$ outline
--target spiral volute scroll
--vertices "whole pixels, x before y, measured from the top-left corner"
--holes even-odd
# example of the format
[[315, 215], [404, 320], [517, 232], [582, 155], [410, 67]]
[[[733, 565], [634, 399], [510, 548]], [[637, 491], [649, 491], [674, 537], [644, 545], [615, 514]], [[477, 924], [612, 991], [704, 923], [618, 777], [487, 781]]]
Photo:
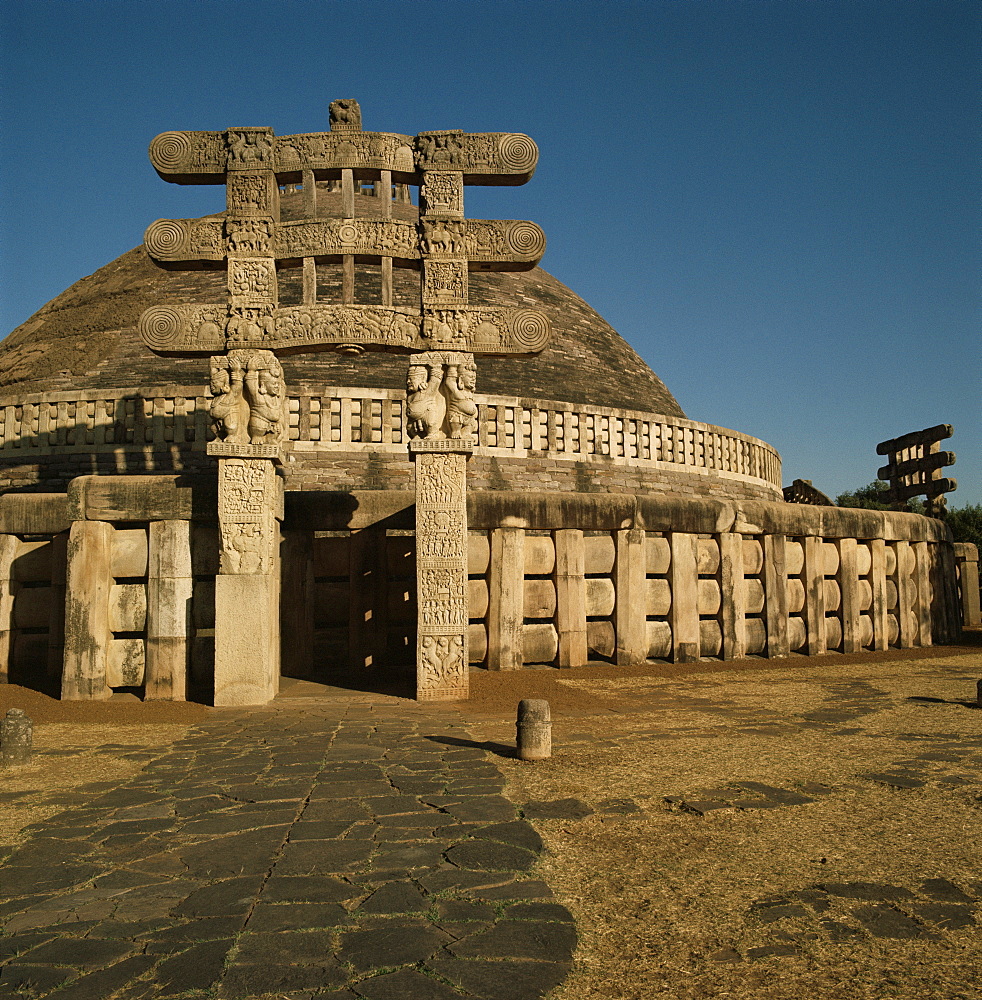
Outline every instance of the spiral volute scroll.
[[516, 311], [511, 319], [510, 326], [513, 341], [524, 351], [531, 353], [541, 351], [547, 344], [551, 334], [551, 327], [548, 317], [540, 311], [528, 309]]
[[543, 230], [534, 223], [527, 221], [515, 221], [508, 225], [505, 232], [505, 238], [508, 246], [515, 254], [537, 260], [541, 258], [545, 252], [546, 240]]
[[166, 306], [156, 306], [148, 309], [142, 314], [139, 324], [139, 331], [144, 341], [153, 351], [169, 351], [180, 347], [183, 339], [184, 321], [182, 314], [176, 309]]
[[144, 243], [148, 253], [153, 257], [161, 259], [168, 259], [181, 256], [187, 251], [189, 243], [189, 234], [186, 226], [177, 220], [161, 219], [151, 224], [145, 232]]
[[172, 131], [162, 133], [155, 137], [150, 144], [149, 151], [151, 162], [156, 169], [166, 173], [178, 172], [184, 168], [191, 155], [192, 150], [191, 141], [187, 134], [179, 131]]
[[502, 135], [499, 140], [498, 151], [501, 166], [510, 172], [523, 173], [533, 170], [537, 163], [538, 157], [538, 149], [534, 141], [527, 135], [516, 133]]

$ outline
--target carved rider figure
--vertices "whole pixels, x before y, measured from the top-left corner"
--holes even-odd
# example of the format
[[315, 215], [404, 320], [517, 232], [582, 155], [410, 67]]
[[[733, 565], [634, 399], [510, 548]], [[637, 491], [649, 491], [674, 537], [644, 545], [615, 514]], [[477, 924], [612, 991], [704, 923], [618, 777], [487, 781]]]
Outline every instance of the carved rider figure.
[[447, 403], [440, 390], [443, 377], [443, 364], [430, 364], [425, 367], [421, 365], [410, 365], [407, 382], [408, 397], [407, 402], [408, 428], [411, 436], [430, 440], [443, 437], [443, 425], [447, 407]]
[[250, 407], [248, 426], [249, 439], [252, 444], [277, 443], [282, 439], [284, 430], [282, 422], [284, 403], [282, 372], [278, 363], [274, 360], [271, 367], [258, 370], [250, 369], [245, 377], [245, 384], [248, 392]]
[[220, 363], [225, 362], [225, 358], [214, 358], [211, 377], [211, 390], [215, 397], [210, 404], [210, 414], [216, 424], [216, 431], [221, 439], [236, 444], [248, 443], [249, 406], [243, 395], [243, 374], [241, 366], [235, 358], [227, 358], [227, 368], [224, 364], [216, 365], [216, 361]]
[[473, 397], [473, 392], [476, 387], [476, 365], [471, 362], [458, 366], [449, 366], [445, 382], [445, 391], [448, 398], [448, 419], [451, 438], [460, 438], [474, 436], [477, 432], [477, 419], [478, 407]]

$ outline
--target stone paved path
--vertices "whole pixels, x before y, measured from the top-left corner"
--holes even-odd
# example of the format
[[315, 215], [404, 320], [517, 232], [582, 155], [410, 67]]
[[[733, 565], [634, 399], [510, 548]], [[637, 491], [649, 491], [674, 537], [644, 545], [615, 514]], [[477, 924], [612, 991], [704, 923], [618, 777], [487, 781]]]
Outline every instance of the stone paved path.
[[538, 835], [502, 794], [503, 777], [450, 714], [414, 707], [295, 703], [217, 716], [151, 760], [140, 774], [32, 828], [29, 841], [9, 856], [0, 874], [0, 997], [48, 997], [58, 1000], [127, 1000], [211, 996], [226, 1000], [258, 997], [387, 1000], [534, 1000], [566, 977], [576, 936], [568, 910], [552, 901], [550, 888], [529, 875], [541, 846]]

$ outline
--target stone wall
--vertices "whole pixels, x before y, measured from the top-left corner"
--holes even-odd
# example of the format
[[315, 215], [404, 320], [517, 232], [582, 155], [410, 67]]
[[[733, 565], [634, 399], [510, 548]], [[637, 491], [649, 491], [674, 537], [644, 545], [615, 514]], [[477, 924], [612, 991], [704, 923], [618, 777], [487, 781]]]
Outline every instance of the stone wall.
[[[915, 515], [753, 501], [684, 500], [634, 495], [561, 494], [472, 491], [468, 499], [469, 646], [471, 664], [499, 670], [534, 665], [572, 666], [595, 659], [631, 664], [650, 658], [678, 661], [904, 648], [956, 641], [961, 623], [978, 624], [978, 553], [974, 546], [952, 546], [943, 523]], [[59, 687], [70, 697], [106, 697], [113, 689], [133, 688], [150, 697], [183, 697], [185, 682], [195, 695], [206, 695], [212, 682], [218, 544], [214, 487], [179, 476], [79, 478], [65, 495], [15, 495], [0, 497], [0, 661], [7, 680]], [[411, 496], [399, 491], [288, 494], [282, 545], [283, 674], [328, 681], [338, 673], [384, 664], [413, 668], [415, 635], [415, 545]]]
[[[780, 499], [781, 469], [779, 454], [764, 442], [741, 433], [683, 419], [601, 407], [478, 395], [478, 441], [467, 473], [474, 488], [623, 493], [652, 492], [723, 497]], [[203, 473], [212, 468], [204, 453], [213, 436], [204, 388], [172, 386], [146, 393], [122, 390], [47, 393], [0, 401], [0, 489], [64, 489], [76, 476], [174, 472]], [[411, 489], [411, 465], [408, 461], [403, 392], [338, 387], [327, 394], [304, 389], [290, 397], [286, 473], [288, 490]]]

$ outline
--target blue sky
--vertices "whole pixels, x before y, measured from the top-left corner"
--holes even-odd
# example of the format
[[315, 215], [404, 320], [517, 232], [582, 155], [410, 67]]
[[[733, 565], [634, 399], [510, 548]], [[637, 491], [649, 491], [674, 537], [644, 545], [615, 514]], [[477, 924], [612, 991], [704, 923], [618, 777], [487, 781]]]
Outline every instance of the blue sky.
[[333, 97], [359, 98], [366, 128], [410, 133], [433, 128], [528, 132], [540, 146], [540, 166], [528, 186], [469, 191], [466, 209], [471, 217], [528, 218], [542, 225], [550, 242], [543, 265], [592, 304], [663, 378], [690, 417], [760, 436], [782, 452], [785, 482], [806, 477], [831, 496], [875, 478], [877, 441], [941, 422], [955, 425], [955, 506], [982, 502], [982, 352], [980, 348], [980, 3], [963, 0], [650, 0], [643, 2], [370, 0], [194, 0], [4, 0], [0, 5], [0, 335], [8, 332], [70, 284], [140, 242], [149, 221], [221, 210], [223, 188], [166, 185], [149, 166], [146, 146], [159, 131], [270, 124], [278, 134], [323, 130]]

